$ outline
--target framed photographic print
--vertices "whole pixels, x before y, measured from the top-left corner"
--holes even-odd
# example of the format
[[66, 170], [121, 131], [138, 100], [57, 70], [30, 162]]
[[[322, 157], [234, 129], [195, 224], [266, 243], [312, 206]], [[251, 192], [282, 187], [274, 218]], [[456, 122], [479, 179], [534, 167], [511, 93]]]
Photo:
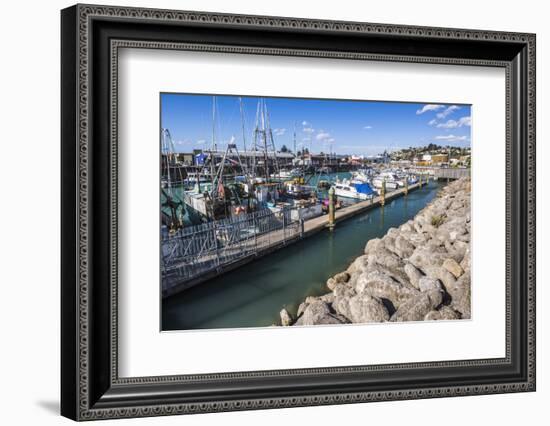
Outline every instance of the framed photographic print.
[[83, 5], [61, 11], [62, 43], [62, 415], [77, 420], [132, 417], [528, 391], [535, 391], [535, 35], [501, 32]]

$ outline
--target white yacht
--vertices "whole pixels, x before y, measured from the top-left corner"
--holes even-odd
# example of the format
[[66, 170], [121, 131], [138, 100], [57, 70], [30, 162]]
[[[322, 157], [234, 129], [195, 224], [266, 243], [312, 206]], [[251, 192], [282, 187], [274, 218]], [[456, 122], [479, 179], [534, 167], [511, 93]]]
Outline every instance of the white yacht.
[[341, 182], [337, 182], [334, 186], [336, 196], [361, 200], [367, 200], [372, 198], [375, 194], [375, 192], [372, 188], [369, 183], [355, 180], [348, 180], [346, 179]]
[[366, 182], [366, 183], [370, 182], [371, 177], [373, 176], [374, 172], [372, 169], [359, 169], [356, 171], [352, 172], [352, 175], [353, 179], [362, 182]]
[[386, 184], [386, 189], [394, 190], [401, 186], [405, 186], [403, 182], [399, 180], [395, 174], [391, 172], [383, 172], [379, 174], [379, 175], [372, 179], [372, 183], [375, 188], [382, 188], [384, 180]]

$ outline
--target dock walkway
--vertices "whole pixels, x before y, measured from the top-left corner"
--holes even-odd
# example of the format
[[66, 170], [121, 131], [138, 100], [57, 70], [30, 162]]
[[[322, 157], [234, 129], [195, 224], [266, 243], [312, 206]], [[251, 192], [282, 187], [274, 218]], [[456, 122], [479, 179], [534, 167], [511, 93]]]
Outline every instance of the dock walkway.
[[[328, 214], [317, 217], [296, 223], [292, 226], [283, 226], [279, 229], [256, 235], [252, 238], [240, 240], [233, 246], [223, 248], [223, 256], [213, 261], [218, 256], [219, 250], [213, 250], [190, 263], [183, 261], [178, 265], [172, 266], [173, 269], [187, 268], [187, 272], [196, 270], [192, 274], [187, 273], [183, 275], [178, 274], [166, 277], [163, 273], [162, 293], [164, 298], [201, 283], [222, 273], [227, 272], [306, 237], [310, 236], [327, 228], [329, 224]], [[381, 205], [382, 197], [378, 196], [370, 200], [364, 201], [338, 209], [335, 213], [335, 223], [342, 221]], [[407, 191], [404, 187], [385, 194], [385, 203], [404, 195]], [[422, 187], [419, 183], [407, 187], [409, 192]]]
[[[371, 209], [380, 206], [382, 198], [380, 195], [370, 200], [364, 201], [336, 210], [335, 215], [335, 223], [344, 220]], [[322, 215], [324, 216], [316, 217], [304, 222], [304, 235], [310, 235], [327, 227], [329, 223], [328, 215]], [[405, 194], [406, 190], [404, 187], [391, 192], [386, 193], [385, 200], [386, 203]], [[408, 191], [410, 192], [420, 187], [419, 183], [409, 186]]]

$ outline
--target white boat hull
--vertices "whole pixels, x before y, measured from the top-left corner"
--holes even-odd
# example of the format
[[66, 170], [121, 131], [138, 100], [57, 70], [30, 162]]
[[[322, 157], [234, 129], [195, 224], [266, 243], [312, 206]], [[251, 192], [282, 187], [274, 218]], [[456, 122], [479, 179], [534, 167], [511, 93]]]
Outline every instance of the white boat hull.
[[[386, 189], [397, 189], [399, 185], [398, 184], [396, 181], [386, 181]], [[372, 182], [372, 183], [374, 187], [379, 189], [382, 188], [383, 184], [383, 180], [378, 179], [374, 179]]]
[[367, 194], [359, 193], [354, 191], [335, 188], [335, 195], [340, 197], [356, 199], [362, 200], [366, 200], [370, 198]]

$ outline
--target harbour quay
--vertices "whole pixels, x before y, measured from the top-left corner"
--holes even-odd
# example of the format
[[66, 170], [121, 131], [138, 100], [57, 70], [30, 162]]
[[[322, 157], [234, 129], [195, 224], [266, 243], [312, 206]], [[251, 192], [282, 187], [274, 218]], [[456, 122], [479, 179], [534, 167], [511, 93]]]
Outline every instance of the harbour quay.
[[425, 175], [415, 184], [409, 185], [371, 197], [366, 200], [335, 209], [333, 216], [321, 213], [317, 216], [308, 218], [307, 213], [309, 207], [292, 206], [284, 207], [279, 210], [267, 209], [233, 218], [214, 221], [199, 225], [187, 227], [164, 239], [162, 244], [164, 276], [162, 290], [164, 298], [202, 283], [218, 275], [232, 270], [328, 228], [336, 231], [337, 223], [375, 208], [382, 208], [387, 203], [427, 184], [429, 176]]

